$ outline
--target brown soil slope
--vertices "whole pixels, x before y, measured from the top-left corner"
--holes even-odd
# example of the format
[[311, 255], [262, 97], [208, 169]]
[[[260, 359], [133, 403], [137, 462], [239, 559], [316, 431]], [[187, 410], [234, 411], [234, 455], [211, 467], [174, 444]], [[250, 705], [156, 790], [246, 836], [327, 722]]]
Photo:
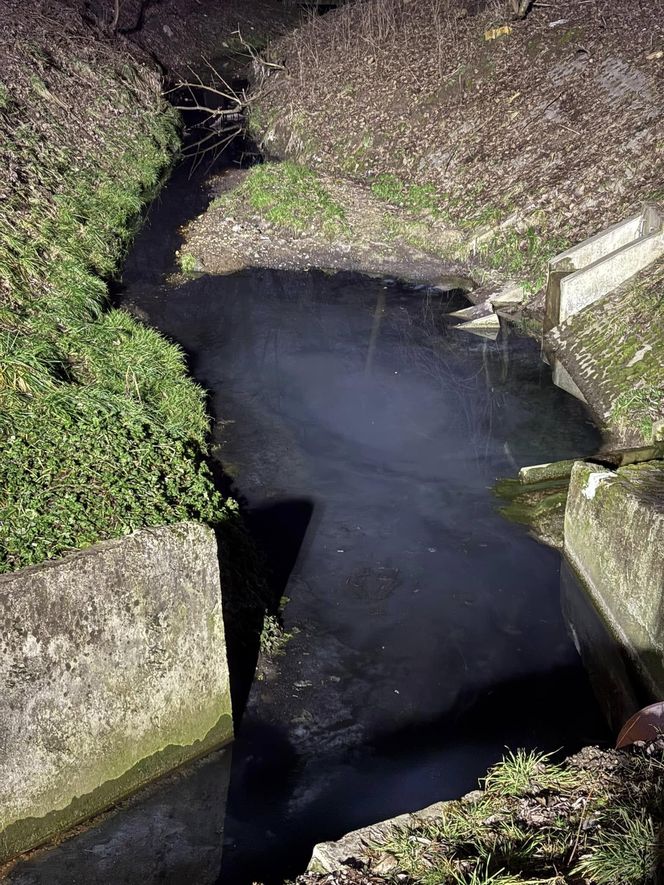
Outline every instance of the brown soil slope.
[[238, 30], [245, 42], [256, 48], [264, 47], [268, 40], [293, 29], [301, 18], [301, 10], [297, 5], [275, 0], [152, 0], [120, 0], [118, 24], [114, 27], [115, 0], [64, 0], [103, 32], [109, 33], [114, 30], [118, 36], [149, 52], [169, 73], [187, 77], [192, 67], [205, 70], [203, 59], [214, 62], [226, 73], [233, 75], [246, 66], [248, 52], [237, 34]]
[[550, 255], [637, 210], [643, 202], [663, 198], [664, 95], [662, 89], [664, 66], [663, 0], [629, 3], [618, 0], [567, 0], [535, 5], [525, 21], [512, 21], [507, 3], [493, 3], [479, 12], [449, 0], [368, 0], [315, 19], [273, 47], [272, 59], [283, 64], [283, 70], [271, 75], [253, 119], [267, 152], [355, 179], [378, 182], [388, 199], [400, 201], [400, 188], [415, 183], [435, 187], [439, 213], [468, 232], [472, 251], [487, 263], [539, 290]]

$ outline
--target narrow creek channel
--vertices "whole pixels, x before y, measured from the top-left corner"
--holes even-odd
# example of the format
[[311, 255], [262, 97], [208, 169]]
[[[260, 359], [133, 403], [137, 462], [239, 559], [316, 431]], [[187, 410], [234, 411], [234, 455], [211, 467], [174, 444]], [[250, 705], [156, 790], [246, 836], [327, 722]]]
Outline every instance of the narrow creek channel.
[[[521, 465], [592, 453], [600, 440], [582, 405], [554, 387], [535, 343], [504, 329], [495, 343], [448, 328], [444, 314], [462, 305], [461, 297], [350, 275], [249, 270], [226, 277], [201, 277], [172, 289], [161, 283], [177, 244], [177, 227], [199, 207], [200, 191], [178, 173], [156, 203], [128, 261], [120, 301], [185, 348], [193, 376], [211, 393], [215, 455], [232, 478], [288, 599], [284, 623], [294, 634], [284, 654], [252, 684], [233, 750], [222, 867], [213, 875], [226, 885], [280, 882], [304, 869], [314, 842], [339, 837], [348, 830], [469, 791], [507, 746], [569, 751], [607, 738], [608, 734], [560, 610], [560, 557], [499, 516], [490, 488], [498, 477], [512, 475]], [[200, 876], [193, 854], [177, 876], [141, 881], [212, 882], [214, 859], [200, 857]], [[178, 791], [189, 798], [188, 826], [197, 827], [194, 795], [214, 773], [214, 766], [200, 769]], [[71, 841], [66, 868], [76, 869], [75, 841]], [[48, 881], [18, 876], [16, 882]]]

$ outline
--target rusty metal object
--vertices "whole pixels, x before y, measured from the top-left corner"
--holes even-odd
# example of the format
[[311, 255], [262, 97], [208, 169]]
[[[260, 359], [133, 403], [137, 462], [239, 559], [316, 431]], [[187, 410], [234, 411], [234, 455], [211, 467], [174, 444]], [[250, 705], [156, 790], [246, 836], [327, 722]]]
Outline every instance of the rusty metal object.
[[616, 749], [620, 749], [638, 742], [650, 742], [664, 733], [664, 700], [652, 704], [640, 710], [629, 719], [620, 732], [616, 742]]

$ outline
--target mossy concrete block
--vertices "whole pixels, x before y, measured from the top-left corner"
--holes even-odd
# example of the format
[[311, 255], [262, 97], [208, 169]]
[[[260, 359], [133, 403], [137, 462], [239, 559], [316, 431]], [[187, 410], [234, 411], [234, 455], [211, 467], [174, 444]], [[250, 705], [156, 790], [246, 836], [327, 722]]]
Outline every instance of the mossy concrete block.
[[144, 530], [117, 541], [106, 542], [59, 560], [0, 577], [0, 862], [103, 809], [159, 775], [232, 739], [232, 721], [216, 542], [212, 530], [198, 523], [183, 524]]
[[571, 565], [563, 559], [561, 570], [561, 609], [568, 629], [582, 661], [600, 707], [614, 735], [618, 734], [625, 723], [633, 714], [650, 702], [652, 696], [635, 667], [634, 657], [612, 631], [608, 630], [605, 619], [601, 616], [586, 589]]
[[519, 472], [519, 481], [526, 485], [555, 480], [567, 480], [571, 474], [572, 469], [575, 462], [571, 460], [560, 461], [528, 466], [521, 468]]
[[660, 698], [664, 696], [664, 462], [653, 461], [629, 465], [615, 470], [577, 461], [572, 471], [565, 515], [564, 550], [612, 632], [629, 653], [651, 695]]
[[589, 306], [557, 327], [544, 340], [550, 360], [563, 366], [590, 406], [598, 421], [606, 426], [611, 436], [611, 444], [617, 448], [634, 447], [650, 444], [657, 438], [653, 426], [664, 417], [664, 391], [661, 384], [664, 373], [664, 300], [662, 294], [664, 283], [664, 257], [606, 298]]

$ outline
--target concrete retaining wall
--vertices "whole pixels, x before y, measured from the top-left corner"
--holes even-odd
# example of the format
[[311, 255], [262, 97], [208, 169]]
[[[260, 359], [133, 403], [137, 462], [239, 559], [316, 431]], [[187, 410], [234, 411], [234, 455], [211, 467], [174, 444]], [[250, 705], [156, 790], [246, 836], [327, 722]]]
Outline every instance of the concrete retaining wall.
[[562, 387], [557, 370], [563, 367], [569, 372], [600, 422], [609, 428], [612, 444], [617, 447], [641, 446], [653, 440], [657, 418], [664, 415], [664, 302], [662, 295], [664, 280], [664, 259], [660, 259], [616, 291], [561, 324], [546, 337], [545, 345], [555, 367], [553, 376]]
[[559, 254], [550, 262], [546, 301], [545, 332], [549, 331], [590, 304], [612, 291], [664, 253], [664, 235], [659, 211], [653, 206], [648, 206], [640, 213], [607, 229]]
[[612, 254], [579, 271], [573, 273], [560, 281], [560, 298], [559, 323], [603, 297], [664, 254], [664, 234], [656, 233], [627, 244]]
[[[563, 354], [556, 352], [555, 335], [566, 327], [571, 319], [626, 284], [664, 256], [664, 235], [662, 214], [659, 208], [653, 205], [644, 207], [642, 212], [580, 243], [555, 257], [549, 264], [544, 323], [544, 348], [546, 356], [553, 368], [553, 379], [555, 384], [582, 400], [593, 403], [593, 398], [585, 392], [575, 366], [568, 363]], [[593, 371], [593, 361], [589, 358], [583, 367], [586, 374]], [[653, 346], [646, 341], [649, 350]]]
[[216, 544], [213, 531], [194, 522], [137, 532], [122, 540], [103, 543], [63, 559], [0, 577], [0, 862], [103, 809], [157, 776], [232, 739], [232, 724]]
[[565, 515], [564, 551], [611, 631], [632, 660], [641, 679], [652, 697], [660, 700], [664, 695], [664, 462], [653, 461], [626, 466], [614, 470], [577, 461], [572, 471]]

